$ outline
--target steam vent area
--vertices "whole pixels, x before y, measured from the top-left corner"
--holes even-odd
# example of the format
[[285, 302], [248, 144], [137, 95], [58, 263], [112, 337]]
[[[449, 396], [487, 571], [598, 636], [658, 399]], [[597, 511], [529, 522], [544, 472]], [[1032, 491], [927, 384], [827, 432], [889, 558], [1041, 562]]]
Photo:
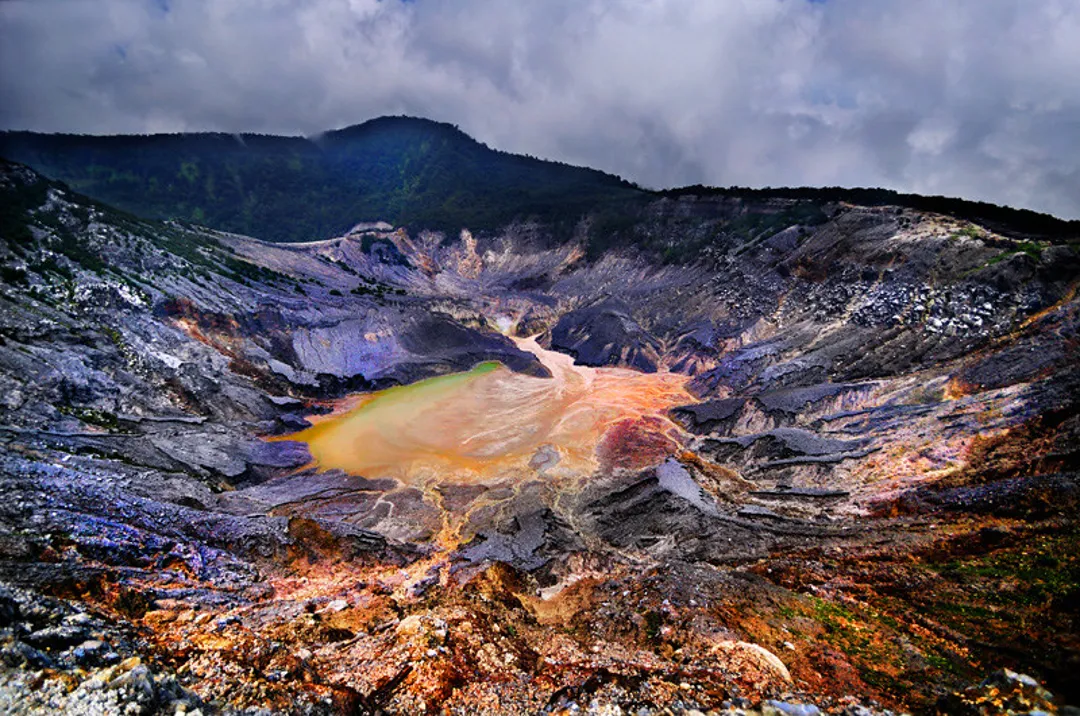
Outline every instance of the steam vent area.
[[1080, 600], [1080, 350], [1080, 233], [957, 209], [824, 195], [618, 189], [618, 211], [571, 221], [537, 218], [440, 232], [370, 222], [319, 241], [269, 241], [186, 221], [139, 218], [17, 163], [0, 162], [0, 641], [0, 713], [174, 714], [791, 714], [1080, 714]]

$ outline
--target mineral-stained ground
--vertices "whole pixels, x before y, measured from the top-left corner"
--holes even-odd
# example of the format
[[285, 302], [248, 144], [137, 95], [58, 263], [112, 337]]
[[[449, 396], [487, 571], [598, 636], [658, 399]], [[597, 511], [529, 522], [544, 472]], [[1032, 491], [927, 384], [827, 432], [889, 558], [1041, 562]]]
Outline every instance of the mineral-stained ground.
[[[589, 256], [579, 240], [555, 241], [541, 223], [446, 237], [370, 224], [334, 240], [278, 245], [183, 224], [142, 221], [88, 200], [18, 164], [0, 165], [0, 584], [0, 708], [19, 713], [705, 713], [1054, 712], [1080, 701], [1080, 463], [1078, 246], [902, 208], [822, 204], [810, 224], [794, 199], [660, 198], [639, 217], [636, 230], [672, 247], [667, 262], [627, 247]], [[346, 452], [396, 448], [356, 469], [319, 463], [305, 439], [350, 410], [359, 432], [345, 434]], [[500, 364], [447, 382], [420, 383], [492, 362]]]

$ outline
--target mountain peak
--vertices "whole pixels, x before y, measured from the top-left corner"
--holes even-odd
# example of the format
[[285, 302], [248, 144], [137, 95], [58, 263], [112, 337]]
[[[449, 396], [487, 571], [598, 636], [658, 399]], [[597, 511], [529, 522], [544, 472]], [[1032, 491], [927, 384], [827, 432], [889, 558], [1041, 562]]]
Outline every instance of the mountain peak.
[[407, 115], [384, 115], [363, 122], [324, 132], [313, 136], [312, 138], [353, 138], [382, 133], [437, 134], [453, 136], [472, 142], [479, 143], [456, 125], [445, 122]]
[[147, 218], [179, 219], [274, 241], [306, 241], [339, 235], [357, 223], [383, 220], [398, 225], [455, 232], [463, 228], [492, 230], [516, 220], [535, 219], [574, 225], [597, 207], [641, 195], [639, 189], [619, 178], [599, 171], [496, 151], [477, 141], [452, 124], [414, 117], [385, 116], [308, 138], [261, 135], [196, 134], [106, 137], [0, 132], [0, 155], [23, 163], [94, 198]]

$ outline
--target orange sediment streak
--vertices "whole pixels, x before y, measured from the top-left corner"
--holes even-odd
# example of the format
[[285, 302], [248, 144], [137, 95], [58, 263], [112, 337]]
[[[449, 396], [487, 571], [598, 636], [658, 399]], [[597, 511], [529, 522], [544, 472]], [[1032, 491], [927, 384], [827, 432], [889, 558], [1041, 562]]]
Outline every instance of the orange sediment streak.
[[467, 372], [427, 380], [354, 398], [347, 412], [326, 416], [308, 429], [284, 438], [306, 442], [319, 468], [337, 469], [371, 478], [391, 477], [409, 484], [494, 482], [537, 474], [528, 464], [544, 445], [558, 451], [559, 463], [544, 470], [549, 478], [590, 474], [597, 467], [595, 448], [611, 425], [628, 419], [657, 418], [667, 423], [666, 410], [695, 400], [686, 390], [687, 376], [673, 373], [646, 374], [627, 369], [578, 367], [569, 356], [541, 348], [534, 338], [515, 339], [519, 348], [534, 353], [554, 377], [540, 378], [515, 373], [497, 363], [484, 363]]

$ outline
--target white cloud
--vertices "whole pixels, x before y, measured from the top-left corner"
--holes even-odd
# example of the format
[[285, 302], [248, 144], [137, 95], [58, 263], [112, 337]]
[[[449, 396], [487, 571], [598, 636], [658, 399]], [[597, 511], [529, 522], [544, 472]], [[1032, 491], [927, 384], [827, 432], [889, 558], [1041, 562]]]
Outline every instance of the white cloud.
[[113, 132], [204, 130], [311, 133], [390, 113], [408, 113], [449, 121], [494, 147], [605, 168], [652, 187], [692, 183], [755, 185], [860, 185], [959, 195], [1080, 217], [1080, 12], [1074, 0], [881, 0], [680, 0], [544, 0], [510, 3], [494, 0], [107, 0], [96, 2], [0, 1], [0, 126], [48, 131]]
[[907, 137], [907, 142], [914, 152], [931, 155], [940, 155], [946, 150], [957, 134], [957, 126], [950, 118], [928, 117], [920, 122]]

